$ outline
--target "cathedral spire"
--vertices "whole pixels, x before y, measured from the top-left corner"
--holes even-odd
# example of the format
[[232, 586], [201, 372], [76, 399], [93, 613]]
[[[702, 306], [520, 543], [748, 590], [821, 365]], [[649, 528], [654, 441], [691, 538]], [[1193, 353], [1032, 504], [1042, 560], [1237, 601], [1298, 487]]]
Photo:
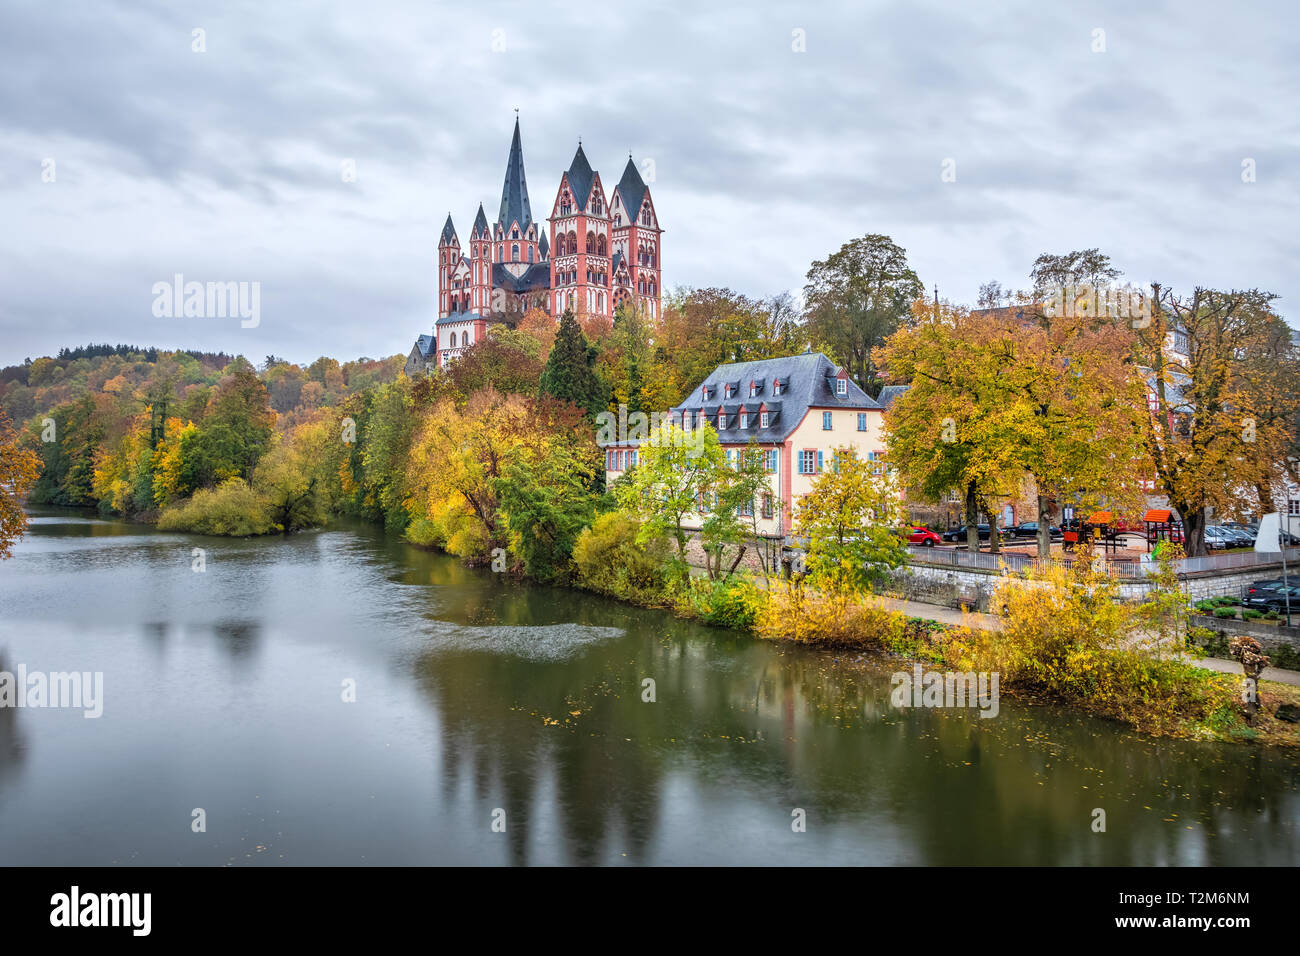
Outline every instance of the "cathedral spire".
[[504, 229], [510, 228], [511, 224], [517, 222], [521, 230], [526, 230], [532, 219], [528, 197], [522, 152], [519, 122], [517, 116], [509, 155], [497, 225]]

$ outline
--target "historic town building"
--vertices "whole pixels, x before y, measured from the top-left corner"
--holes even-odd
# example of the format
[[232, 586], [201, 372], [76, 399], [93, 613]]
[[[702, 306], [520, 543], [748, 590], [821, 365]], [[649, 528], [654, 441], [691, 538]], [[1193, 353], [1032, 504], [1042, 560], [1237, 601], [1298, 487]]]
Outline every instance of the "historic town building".
[[[854, 448], [862, 460], [875, 461], [883, 472], [885, 450], [882, 407], [853, 382], [848, 373], [820, 352], [807, 352], [799, 355], [718, 366], [671, 414], [677, 427], [693, 429], [707, 425], [715, 429], [729, 456], [738, 455], [754, 441], [763, 452], [769, 490], [749, 506], [759, 533], [776, 538], [789, 534], [790, 520], [801, 498], [809, 493], [818, 475], [833, 467], [836, 449]], [[636, 465], [642, 439], [631, 438], [605, 443], [607, 486]], [[698, 519], [685, 524], [697, 528], [708, 515], [708, 503], [700, 500]]]
[[653, 317], [660, 314], [662, 294], [661, 263], [662, 234], [651, 193], [630, 155], [616, 186], [607, 194], [599, 173], [592, 168], [580, 144], [560, 182], [547, 225], [533, 219], [528, 193], [519, 124], [516, 118], [497, 218], [490, 224], [481, 203], [464, 247], [449, 213], [438, 241], [438, 315], [433, 336], [421, 336], [412, 348], [406, 366], [408, 375], [445, 365], [484, 337], [490, 320], [539, 308], [557, 317], [567, 308], [578, 314], [612, 317], [616, 308], [626, 303]]

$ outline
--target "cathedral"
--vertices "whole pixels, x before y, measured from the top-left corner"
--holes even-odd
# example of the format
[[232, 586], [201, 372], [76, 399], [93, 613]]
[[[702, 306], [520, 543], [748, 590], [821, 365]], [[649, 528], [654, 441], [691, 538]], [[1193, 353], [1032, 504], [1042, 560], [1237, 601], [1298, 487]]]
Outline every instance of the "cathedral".
[[480, 203], [464, 248], [449, 213], [438, 243], [438, 316], [433, 335], [420, 335], [405, 365], [408, 374], [443, 366], [484, 337], [489, 322], [537, 307], [558, 318], [568, 308], [576, 314], [610, 316], [625, 302], [650, 316], [658, 316], [661, 308], [661, 231], [650, 191], [630, 156], [612, 193], [607, 194], [599, 173], [591, 167], [580, 143], [569, 167], [561, 176], [547, 224], [534, 221], [528, 195], [519, 123], [516, 117], [497, 220], [490, 224]]

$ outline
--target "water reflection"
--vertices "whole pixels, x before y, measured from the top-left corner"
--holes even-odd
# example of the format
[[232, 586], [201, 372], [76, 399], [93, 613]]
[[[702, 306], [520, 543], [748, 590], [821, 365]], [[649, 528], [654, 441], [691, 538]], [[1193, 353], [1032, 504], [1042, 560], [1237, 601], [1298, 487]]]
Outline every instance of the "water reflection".
[[[63, 521], [51, 514], [0, 570], [1, 635], [30, 663], [105, 670], [107, 700], [102, 722], [43, 712], [25, 713], [23, 732], [44, 772], [14, 774], [28, 754], [16, 731], [17, 712], [0, 710], [0, 834], [10, 862], [277, 863], [561, 863], [1296, 864], [1300, 775], [1293, 755], [1253, 748], [1145, 738], [1103, 721], [1003, 700], [999, 715], [889, 706], [891, 663], [768, 644], [576, 592], [521, 585], [411, 547], [363, 524], [261, 542], [200, 539], [102, 522]], [[200, 843], [160, 822], [202, 799], [225, 824]], [[79, 842], [64, 842], [59, 819], [88, 812], [74, 801], [86, 778], [96, 781], [96, 803]], [[208, 548], [208, 572], [192, 573], [188, 552]], [[341, 679], [356, 679], [357, 703], [340, 702]], [[790, 831], [793, 808], [807, 811], [808, 832]], [[1106, 809], [1107, 833], [1092, 833], [1092, 810]], [[496, 808], [506, 812], [506, 833], [490, 829]], [[108, 525], [89, 549], [83, 530]], [[643, 700], [646, 679], [654, 681], [654, 702]], [[273, 844], [274, 857], [248, 848]], [[232, 663], [241, 686], [230, 692]]]

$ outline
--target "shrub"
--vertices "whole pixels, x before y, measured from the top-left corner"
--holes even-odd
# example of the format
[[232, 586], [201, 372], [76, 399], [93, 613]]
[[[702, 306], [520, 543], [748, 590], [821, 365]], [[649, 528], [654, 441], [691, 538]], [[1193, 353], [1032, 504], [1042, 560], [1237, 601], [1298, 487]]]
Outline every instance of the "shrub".
[[712, 581], [700, 578], [691, 578], [677, 595], [679, 608], [698, 617], [704, 623], [715, 626], [748, 629], [752, 628], [757, 617], [766, 603], [767, 595], [750, 582], [733, 576], [726, 579]]
[[1199, 611], [1206, 614], [1212, 614], [1218, 605], [1214, 601], [1209, 599], [1206, 599], [1195, 602], [1194, 607]]
[[1214, 612], [1214, 617], [1221, 619], [1235, 619], [1237, 615], [1236, 608], [1232, 607], [1219, 607]]
[[1264, 613], [1263, 618], [1267, 620], [1274, 621], [1280, 620], [1281, 616], [1276, 609], [1270, 609]]
[[1000, 631], [961, 628], [945, 635], [949, 662], [955, 669], [1000, 672], [1003, 686], [1069, 703], [1117, 717], [1144, 729], [1157, 729], [1204, 721], [1216, 707], [1232, 700], [1232, 689], [1224, 678], [1182, 660], [1161, 656], [1164, 649], [1159, 643], [1146, 644], [1134, 639], [1152, 631], [1151, 611], [1118, 602], [1118, 582], [1081, 560], [1069, 570], [1052, 566], [1032, 580], [1005, 578], [993, 595], [992, 604], [1007, 608]]
[[233, 477], [214, 489], [202, 489], [180, 505], [170, 506], [162, 512], [157, 526], [162, 530], [185, 531], [202, 534], [240, 537], [266, 534], [278, 530], [272, 520], [267, 502], [241, 479]]
[[1260, 619], [1264, 616], [1262, 612], [1255, 609], [1247, 608], [1242, 610], [1241, 615], [1244, 620], [1255, 620]]
[[1241, 603], [1239, 598], [1230, 596], [1221, 596], [1215, 599], [1218, 604], [1224, 607], [1233, 606], [1237, 606]]
[[906, 615], [886, 609], [877, 602], [865, 600], [863, 594], [847, 588], [829, 588], [824, 591], [815, 591], [790, 581], [779, 581], [774, 584], [754, 623], [755, 634], [764, 638], [820, 645], [876, 646], [893, 649], [907, 645], [908, 630]]
[[579, 584], [588, 589], [638, 603], [661, 603], [664, 599], [664, 569], [669, 550], [667, 541], [654, 541], [643, 547], [635, 542], [640, 527], [637, 521], [621, 511], [613, 511], [600, 516], [579, 534], [573, 549], [573, 561]]

